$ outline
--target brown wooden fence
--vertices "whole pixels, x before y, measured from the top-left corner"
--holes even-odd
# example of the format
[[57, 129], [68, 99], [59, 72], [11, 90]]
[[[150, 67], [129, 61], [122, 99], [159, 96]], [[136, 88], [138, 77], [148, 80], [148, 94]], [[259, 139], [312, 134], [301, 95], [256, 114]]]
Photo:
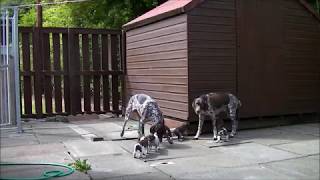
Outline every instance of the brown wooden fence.
[[121, 101], [123, 82], [123, 66], [121, 52], [121, 43], [122, 41], [121, 30], [90, 29], [68, 28], [39, 28], [19, 27], [20, 56], [21, 82], [21, 91], [22, 117], [40, 117], [61, 114], [63, 115], [85, 113], [99, 113], [112, 112], [117, 114], [121, 113]]

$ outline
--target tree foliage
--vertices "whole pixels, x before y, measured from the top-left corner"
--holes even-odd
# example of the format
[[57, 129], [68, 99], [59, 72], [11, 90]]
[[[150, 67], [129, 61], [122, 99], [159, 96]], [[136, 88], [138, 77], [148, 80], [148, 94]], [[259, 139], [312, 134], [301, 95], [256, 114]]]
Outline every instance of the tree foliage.
[[[120, 28], [124, 24], [130, 20], [142, 14], [151, 9], [157, 5], [166, 1], [167, 0], [89, 0], [85, 2], [50, 5], [43, 6], [43, 27], [73, 27], [96, 28]], [[28, 8], [21, 8], [19, 20], [19, 24], [23, 26], [34, 26], [36, 19], [36, 14], [35, 7], [30, 7]], [[10, 5], [33, 4], [35, 3], [35, 0], [1, 0], [1, 5]], [[55, 2], [60, 2], [65, 0], [42, 0], [42, 3]]]

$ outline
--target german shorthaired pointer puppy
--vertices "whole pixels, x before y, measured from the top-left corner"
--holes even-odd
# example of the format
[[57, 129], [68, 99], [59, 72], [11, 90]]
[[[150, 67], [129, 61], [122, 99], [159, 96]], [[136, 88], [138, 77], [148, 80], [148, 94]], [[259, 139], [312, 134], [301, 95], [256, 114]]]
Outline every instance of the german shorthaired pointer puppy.
[[166, 125], [159, 124], [155, 124], [150, 127], [150, 133], [153, 134], [157, 134], [159, 138], [161, 144], [162, 142], [162, 138], [165, 137], [166, 137], [168, 142], [173, 145], [172, 134], [170, 130]]
[[156, 153], [160, 148], [160, 142], [158, 137], [157, 134], [151, 134], [145, 137], [143, 136], [139, 141], [139, 142], [134, 145], [133, 157], [136, 158], [145, 158], [149, 152], [151, 149], [152, 151], [152, 147], [156, 147], [155, 148]]
[[195, 112], [199, 117], [198, 131], [194, 137], [194, 139], [198, 139], [198, 138], [201, 133], [202, 128], [205, 117], [206, 116], [210, 116], [212, 120], [213, 132], [213, 140], [217, 139], [217, 128], [216, 123], [217, 119], [217, 115], [222, 112], [227, 112], [228, 117], [231, 119], [232, 123], [232, 130], [229, 137], [233, 137], [236, 133], [238, 125], [238, 121], [237, 116], [238, 109], [241, 105], [240, 101], [237, 97], [232, 94], [224, 93], [210, 93], [208, 94], [204, 94], [197, 98], [193, 101], [192, 106]]
[[[138, 130], [139, 138], [143, 136], [144, 134], [144, 124], [151, 121], [153, 125], [157, 124], [164, 128], [164, 120], [163, 115], [156, 101], [149, 96], [145, 94], [136, 94], [131, 97], [128, 103], [125, 114], [125, 121], [120, 136], [123, 137], [125, 129], [125, 127], [130, 117], [134, 114], [136, 114], [139, 118], [139, 128]], [[160, 136], [160, 141], [162, 141], [161, 137]]]

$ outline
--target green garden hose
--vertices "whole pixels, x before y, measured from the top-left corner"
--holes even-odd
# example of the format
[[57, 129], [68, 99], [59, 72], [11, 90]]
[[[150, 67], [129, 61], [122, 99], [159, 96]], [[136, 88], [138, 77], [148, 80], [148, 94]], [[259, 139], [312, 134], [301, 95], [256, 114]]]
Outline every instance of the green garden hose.
[[68, 171], [56, 170], [48, 171], [44, 171], [40, 177], [29, 178], [11, 177], [0, 177], [0, 180], [46, 180], [55, 177], [61, 177], [66, 176], [71, 174], [75, 171], [74, 168], [71, 167], [66, 165], [54, 163], [0, 163], [0, 166], [12, 166], [31, 165], [36, 166], [40, 165], [40, 166], [44, 165], [45, 166], [53, 166], [62, 167], [68, 169]]

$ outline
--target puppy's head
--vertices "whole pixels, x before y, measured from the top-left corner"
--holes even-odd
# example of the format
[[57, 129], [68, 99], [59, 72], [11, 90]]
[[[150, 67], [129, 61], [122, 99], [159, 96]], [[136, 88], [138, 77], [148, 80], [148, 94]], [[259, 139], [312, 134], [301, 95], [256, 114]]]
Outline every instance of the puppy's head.
[[208, 99], [206, 95], [202, 95], [199, 97], [194, 99], [194, 102], [193, 100], [192, 106], [196, 114], [199, 115], [200, 113], [208, 110]]
[[162, 141], [162, 139], [166, 132], [164, 124], [160, 123], [158, 123], [150, 127], [150, 133], [153, 134], [157, 134], [158, 138], [160, 141], [161, 143]]

